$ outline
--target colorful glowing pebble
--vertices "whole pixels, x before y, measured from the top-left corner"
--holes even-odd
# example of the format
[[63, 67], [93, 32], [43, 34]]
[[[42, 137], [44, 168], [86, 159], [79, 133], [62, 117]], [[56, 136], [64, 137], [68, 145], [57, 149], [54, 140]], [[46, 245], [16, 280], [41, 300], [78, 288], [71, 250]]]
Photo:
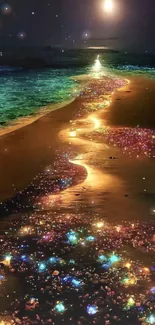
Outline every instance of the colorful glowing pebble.
[[120, 257], [114, 254], [110, 257], [110, 262], [113, 264], [119, 261], [120, 261]]
[[97, 306], [93, 305], [88, 305], [87, 308], [87, 313], [90, 315], [95, 315], [96, 314], [98, 310]]
[[51, 264], [55, 264], [57, 262], [57, 258], [55, 257], [51, 257], [50, 259], [49, 257], [49, 261]]
[[5, 257], [5, 261], [8, 262], [10, 262], [12, 257], [11, 255], [6, 255]]
[[78, 237], [76, 232], [72, 231], [71, 230], [68, 234], [67, 232], [67, 236], [69, 243], [73, 244], [77, 244], [78, 240]]
[[155, 324], [155, 315], [150, 315], [147, 319], [147, 323], [151, 324]]
[[98, 258], [99, 262], [104, 263], [102, 262], [107, 261], [107, 257], [103, 255], [99, 255]]
[[3, 281], [4, 280], [4, 276], [2, 275], [0, 275], [0, 281]]
[[55, 307], [56, 312], [61, 313], [65, 312], [65, 307], [63, 303], [62, 302], [58, 302]]
[[107, 263], [102, 264], [102, 268], [106, 270], [107, 270], [111, 267], [111, 263], [109, 262]]
[[87, 241], [92, 242], [96, 239], [95, 238], [94, 236], [88, 236], [86, 239]]
[[69, 260], [69, 264], [72, 265], [76, 264], [75, 263], [74, 259], [70, 259], [72, 260]]
[[46, 264], [42, 262], [38, 264], [38, 268], [39, 272], [42, 272], [46, 270]]
[[132, 297], [128, 299], [127, 305], [130, 307], [132, 307], [135, 303], [134, 299]]
[[64, 276], [66, 277], [62, 278], [62, 282], [66, 284], [66, 283], [70, 283], [72, 279], [72, 277], [70, 276]]
[[155, 294], [155, 287], [152, 287], [150, 290], [152, 294]]
[[71, 282], [73, 286], [77, 288], [81, 287], [82, 284], [80, 280], [76, 279], [72, 279], [72, 281]]

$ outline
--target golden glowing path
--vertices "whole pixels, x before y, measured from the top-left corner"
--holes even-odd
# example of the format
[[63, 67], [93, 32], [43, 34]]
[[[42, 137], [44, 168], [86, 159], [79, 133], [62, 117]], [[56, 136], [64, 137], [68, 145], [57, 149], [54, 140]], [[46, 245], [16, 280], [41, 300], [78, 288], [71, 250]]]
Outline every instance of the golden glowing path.
[[[100, 119], [99, 114], [104, 111], [102, 109], [97, 112], [89, 115], [84, 119], [80, 119], [75, 121], [71, 128], [61, 132], [60, 135], [62, 140], [69, 143], [75, 147], [79, 146], [83, 153], [81, 153], [74, 159], [70, 160], [70, 162], [77, 165], [85, 168], [87, 172], [87, 176], [84, 182], [75, 186], [69, 188], [63, 191], [61, 195], [62, 201], [64, 206], [68, 206], [72, 204], [76, 204], [77, 198], [75, 198], [76, 194], [78, 196], [82, 194], [82, 200], [80, 197], [80, 200], [86, 201], [86, 196], [88, 196], [89, 203], [93, 204], [95, 196], [102, 190], [104, 190], [111, 185], [111, 187], [114, 181], [118, 183], [117, 177], [111, 176], [110, 174], [102, 173], [104, 172], [95, 166], [98, 164], [97, 159], [98, 156], [102, 156], [104, 152], [108, 147], [107, 145], [98, 143], [81, 138], [83, 134], [94, 132], [92, 131], [97, 130], [104, 126], [103, 124], [103, 120]], [[111, 101], [106, 101], [106, 107], [110, 105]], [[78, 128], [78, 124], [83, 125], [82, 128]]]
[[[61, 208], [74, 209], [75, 207], [84, 208], [90, 207], [90, 204], [95, 204], [99, 207], [101, 207], [103, 203], [103, 199], [101, 197], [101, 193], [111, 191], [115, 192], [122, 188], [122, 184], [117, 176], [111, 174], [103, 170], [109, 162], [109, 147], [105, 144], [97, 143], [92, 140], [88, 140], [83, 137], [84, 135], [104, 127], [104, 120], [100, 118], [101, 113], [111, 104], [111, 96], [107, 95], [101, 94], [99, 100], [105, 106], [94, 113], [91, 113], [84, 118], [75, 120], [69, 122], [71, 123], [70, 128], [62, 131], [59, 134], [61, 141], [69, 144], [80, 153], [75, 158], [70, 160], [71, 163], [85, 168], [87, 172], [87, 177], [83, 182], [77, 185], [70, 187], [58, 194], [50, 195], [48, 201], [50, 206], [57, 207], [57, 196], [61, 197]], [[94, 87], [99, 87], [102, 80], [100, 74], [101, 64], [98, 55], [92, 70], [94, 82]], [[82, 103], [86, 109], [92, 104], [92, 101], [98, 105], [98, 96], [92, 96], [95, 92], [95, 88], [90, 90], [86, 96], [82, 98]], [[129, 83], [128, 79], [125, 83]]]

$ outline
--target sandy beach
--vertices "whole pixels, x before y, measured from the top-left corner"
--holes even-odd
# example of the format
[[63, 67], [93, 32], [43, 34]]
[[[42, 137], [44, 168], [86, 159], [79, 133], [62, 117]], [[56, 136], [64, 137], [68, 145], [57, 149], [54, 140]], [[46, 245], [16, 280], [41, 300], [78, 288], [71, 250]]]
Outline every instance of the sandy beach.
[[154, 38], [155, 16], [155, 0], [49, 0], [17, 1], [13, 0], [0, 4], [0, 195], [0, 325], [155, 325], [155, 116], [154, 112], [155, 100], [155, 45]]
[[[61, 104], [59, 109], [47, 114], [29, 125], [16, 130], [0, 137], [0, 150], [1, 154], [0, 167], [1, 174], [0, 197], [1, 201], [13, 196], [19, 191], [24, 189], [28, 186], [35, 176], [47, 166], [53, 163], [57, 153], [56, 149], [64, 148], [62, 139], [59, 135], [62, 131], [71, 127], [70, 120], [74, 121], [81, 107], [81, 98], [77, 99], [65, 106]], [[131, 83], [122, 88], [116, 90], [112, 96], [110, 96], [111, 102], [107, 107], [98, 111], [95, 116], [99, 117], [104, 124], [114, 126], [118, 125], [133, 126], [143, 126], [148, 127], [154, 121], [152, 117], [151, 123], [146, 116], [155, 116], [152, 114], [153, 108], [155, 84], [154, 81], [140, 78], [131, 78]], [[104, 148], [104, 157], [108, 169], [116, 169], [115, 174], [123, 173], [123, 166], [132, 170], [133, 165], [137, 166], [138, 162], [135, 158], [128, 160], [128, 155], [122, 156], [121, 151], [109, 146], [109, 148]], [[151, 173], [153, 172], [153, 161], [140, 161], [141, 167], [141, 175], [145, 174], [142, 167], [143, 163], [145, 171], [145, 164], [150, 165]], [[121, 159], [112, 162], [108, 157], [115, 156], [115, 151]], [[67, 141], [75, 142], [75, 139], [67, 139]], [[130, 174], [125, 172], [123, 178]], [[130, 175], [129, 181], [133, 182]], [[151, 184], [147, 184], [150, 189]], [[139, 180], [142, 178], [139, 175]], [[132, 187], [135, 188], [135, 183]], [[141, 188], [141, 180], [140, 185]]]
[[[152, 130], [131, 127], [135, 115], [140, 126], [148, 127], [148, 121], [141, 121], [141, 108], [147, 115], [148, 109], [152, 110], [152, 103], [155, 99], [155, 82], [139, 78], [125, 79], [104, 77], [90, 81], [75, 101], [42, 117], [33, 123], [1, 137], [0, 142], [1, 159], [0, 164], [1, 177], [0, 192], [1, 204], [0, 208], [1, 220], [2, 263], [4, 269], [3, 273], [7, 279], [0, 298], [0, 313], [4, 315], [4, 311], [19, 324], [25, 324], [25, 320], [35, 320], [38, 325], [43, 318], [43, 324], [51, 323], [51, 313], [55, 324], [59, 324], [61, 316], [65, 325], [68, 325], [70, 318], [70, 309], [74, 308], [74, 316], [79, 324], [93, 324], [89, 317], [89, 309], [92, 303], [103, 312], [105, 322], [110, 319], [112, 324], [116, 324], [115, 303], [110, 293], [103, 301], [102, 293], [106, 290], [111, 293], [111, 284], [114, 288], [118, 307], [117, 315], [121, 316], [122, 304], [132, 298], [144, 304], [147, 300], [148, 286], [153, 286], [154, 280], [148, 271], [154, 261], [153, 221], [155, 213], [154, 198], [154, 184], [155, 174], [153, 153], [149, 150], [155, 135]], [[138, 325], [141, 314], [133, 320], [128, 308], [129, 315], [127, 325]], [[144, 97], [149, 105], [140, 106], [138, 101]], [[97, 324], [104, 324], [98, 312]], [[139, 298], [139, 289], [144, 290], [144, 295]], [[135, 286], [138, 281], [143, 281], [140, 288]], [[80, 287], [82, 285], [81, 300], [78, 299]], [[60, 306], [61, 310], [59, 317], [56, 311]], [[107, 308], [107, 300], [109, 308], [113, 310], [112, 315]], [[91, 293], [95, 290], [96, 299]], [[124, 324], [122, 318], [119, 324]], [[122, 113], [127, 110], [127, 115]], [[102, 261], [102, 266], [97, 265]], [[120, 284], [120, 278], [124, 287]], [[147, 145], [143, 146], [145, 140]]]
[[32, 123], [32, 119], [29, 124], [19, 128], [0, 137], [1, 157], [0, 167], [1, 173], [1, 180], [0, 199], [2, 200], [10, 197], [19, 191], [24, 189], [31, 181], [36, 174], [43, 169], [46, 165], [51, 164], [56, 154], [56, 149], [58, 145], [58, 135], [61, 129], [65, 128], [76, 112], [78, 104], [78, 100], [68, 105], [64, 108], [64, 104], [60, 104], [61, 110], [57, 109], [46, 115], [38, 119]]

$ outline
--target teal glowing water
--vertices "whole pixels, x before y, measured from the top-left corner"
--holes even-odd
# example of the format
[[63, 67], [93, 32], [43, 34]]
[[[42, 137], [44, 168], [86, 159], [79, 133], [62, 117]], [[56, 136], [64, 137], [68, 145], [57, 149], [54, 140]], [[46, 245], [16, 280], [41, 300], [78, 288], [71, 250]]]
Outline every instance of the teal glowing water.
[[74, 73], [70, 69], [66, 70], [62, 69], [60, 70], [46, 69], [44, 70], [24, 71], [12, 72], [5, 74], [5, 73], [0, 75], [0, 126], [7, 125], [11, 121], [23, 117], [35, 114], [41, 107], [45, 107], [53, 103], [53, 104], [67, 100], [71, 99], [75, 95], [74, 90], [77, 85], [75, 81], [70, 78]]
[[141, 76], [145, 78], [154, 79], [155, 79], [155, 56], [151, 55], [138, 55], [112, 54], [106, 54], [102, 56], [101, 55], [100, 59], [102, 66], [103, 71], [105, 71], [105, 73], [113, 74], [121, 77], [134, 76]]
[[[5, 126], [12, 121], [15, 121], [20, 118], [36, 114], [42, 106], [46, 108], [49, 104], [58, 103], [75, 97], [76, 95], [75, 89], [80, 89], [76, 82], [72, 79], [70, 77], [80, 74], [91, 73], [93, 66], [89, 66], [81, 69], [48, 69], [25, 71], [18, 71], [6, 72], [0, 71], [0, 127]], [[141, 76], [153, 79], [155, 79], [155, 58], [153, 57], [132, 56], [116, 54], [106, 54], [100, 56], [100, 60], [102, 68], [101, 69], [102, 74], [116, 75], [121, 77], [134, 76]]]

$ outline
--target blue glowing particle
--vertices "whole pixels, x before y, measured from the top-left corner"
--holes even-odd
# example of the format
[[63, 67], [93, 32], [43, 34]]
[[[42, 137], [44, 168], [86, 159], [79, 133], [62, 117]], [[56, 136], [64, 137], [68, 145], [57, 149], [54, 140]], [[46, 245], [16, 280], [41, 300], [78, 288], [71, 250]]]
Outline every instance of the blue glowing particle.
[[111, 267], [111, 263], [109, 262], [102, 264], [102, 268], [106, 270], [107, 270]]
[[46, 264], [43, 262], [42, 262], [38, 264], [38, 268], [39, 272], [42, 272], [46, 270]]
[[82, 284], [81, 280], [80, 280], [76, 278], [72, 278], [74, 277], [68, 275], [62, 278], [62, 283], [65, 285], [70, 285], [76, 288], [78, 288], [82, 286]]
[[102, 263], [107, 260], [107, 257], [104, 255], [100, 255], [98, 256], [98, 260], [101, 264]]
[[144, 309], [141, 305], [139, 308], [138, 306], [138, 311], [141, 313], [143, 313]]
[[75, 278], [73, 280], [72, 278], [71, 284], [74, 286], [72, 287], [78, 288], [82, 286], [82, 284], [80, 280]]
[[96, 239], [95, 238], [94, 236], [88, 236], [86, 239], [87, 241], [92, 242]]
[[21, 258], [23, 261], [26, 257], [26, 255], [22, 255]]
[[149, 316], [146, 321], [147, 321], [147, 323], [151, 324], [155, 324], [155, 314], [154, 316], [153, 314]]
[[66, 277], [62, 278], [62, 282], [65, 284], [67, 284], [71, 282], [72, 281], [72, 277], [70, 276], [64, 276]]
[[152, 294], [155, 294], [155, 287], [152, 287], [150, 291], [151, 291]]
[[117, 262], [120, 261], [120, 257], [114, 254], [112, 255], [111, 255], [110, 259], [109, 259], [111, 263], [112, 264]]
[[69, 262], [70, 265], [74, 265], [75, 264], [75, 260], [74, 259], [70, 259]]
[[49, 259], [49, 263], [54, 264], [56, 264], [57, 260], [57, 258], [55, 257], [50, 257]]
[[58, 302], [55, 307], [56, 312], [61, 313], [63, 313], [65, 311], [65, 307], [63, 303], [62, 302]]
[[95, 315], [96, 314], [98, 310], [97, 306], [93, 305], [88, 305], [87, 308], [87, 313], [90, 315]]
[[4, 280], [4, 276], [2, 275], [0, 275], [0, 281]]
[[22, 255], [21, 258], [21, 260], [25, 262], [29, 260], [28, 259], [26, 255]]
[[72, 231], [71, 231], [67, 233], [68, 242], [73, 245], [77, 244], [78, 240], [78, 234], [76, 232]]

